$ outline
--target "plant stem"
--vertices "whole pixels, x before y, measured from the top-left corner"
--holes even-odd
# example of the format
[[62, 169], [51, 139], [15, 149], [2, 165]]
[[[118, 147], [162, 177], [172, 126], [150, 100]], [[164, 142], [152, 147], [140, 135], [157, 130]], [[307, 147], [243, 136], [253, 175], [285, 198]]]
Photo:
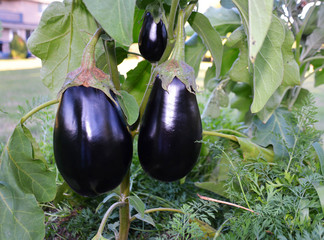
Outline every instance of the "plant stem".
[[58, 99], [54, 99], [44, 103], [37, 107], [33, 109], [24, 116], [21, 118], [20, 123], [22, 124], [29, 118], [34, 114], [39, 111], [42, 110], [42, 109], [57, 103], [60, 101]]
[[110, 207], [106, 212], [101, 222], [100, 226], [96, 235], [93, 239], [94, 240], [100, 240], [102, 236], [102, 233], [103, 231], [109, 216], [110, 216], [112, 212], [115, 208], [120, 207], [126, 204], [124, 203], [126, 202], [117, 202], [110, 206]]
[[[145, 214], [148, 213], [158, 212], [163, 211], [174, 212], [178, 213], [182, 213], [184, 212], [178, 209], [168, 208], [152, 208], [154, 209], [149, 209], [144, 211]], [[134, 215], [130, 220], [130, 222], [134, 221], [136, 218]]]
[[248, 208], [246, 208], [242, 206], [228, 202], [215, 199], [199, 195], [200, 194], [197, 194], [200, 199], [201, 197], [201, 199], [214, 202], [228, 205], [243, 209], [249, 211], [253, 213], [254, 213], [256, 212]]
[[315, 60], [322, 60], [320, 59], [324, 60], [324, 56], [315, 56], [307, 58], [302, 61], [301, 62], [300, 64], [302, 65], [303, 64], [310, 61]]
[[140, 122], [145, 110], [152, 88], [152, 86], [154, 75], [154, 66], [152, 66], [152, 68], [150, 78], [148, 83], [143, 97], [140, 105], [139, 114], [139, 121], [137, 122]]
[[176, 31], [176, 38], [175, 45], [171, 58], [176, 60], [179, 61], [184, 61], [185, 59], [185, 41], [184, 22], [184, 10], [180, 10], [178, 16], [177, 26]]
[[178, 7], [180, 0], [172, 0], [170, 12], [168, 20], [168, 30], [167, 28], [168, 33], [168, 37], [169, 39], [173, 39], [174, 37], [174, 27], [176, 15]]
[[174, 35], [174, 27], [175, 19], [176, 15], [180, 0], [172, 0], [171, 6], [170, 13], [168, 17], [168, 24], [167, 28], [168, 40], [166, 48], [160, 60], [159, 59], [159, 64], [165, 62], [168, 58], [171, 53], [175, 42]]
[[95, 47], [98, 40], [103, 30], [101, 27], [99, 27], [94, 34], [86, 46], [83, 52], [81, 63], [81, 67], [89, 69], [94, 67], [95, 65]]
[[219, 129], [212, 131], [217, 133], [218, 132], [226, 132], [238, 135], [238, 136], [247, 138], [247, 136], [242, 133], [235, 130], [229, 129]]
[[314, 5], [308, 11], [305, 18], [304, 19], [303, 24], [300, 29], [296, 36], [295, 41], [296, 39], [296, 44], [295, 59], [299, 66], [301, 65], [300, 52], [300, 43], [302, 36], [303, 33], [308, 21], [310, 18], [312, 14], [312, 13], [315, 9], [317, 2], [317, 0], [314, 3]]
[[130, 213], [128, 196], [130, 195], [130, 171], [128, 171], [121, 184], [120, 185], [120, 190], [122, 199], [125, 204], [123, 205], [125, 206], [120, 207], [119, 214], [119, 219], [120, 223], [119, 230], [119, 236], [118, 240], [127, 240], [128, 238], [130, 223]]
[[115, 41], [113, 40], [109, 40], [111, 41], [105, 41], [106, 44], [104, 44], [106, 52], [107, 61], [109, 72], [115, 88], [116, 90], [120, 90], [121, 87], [120, 86], [119, 74], [117, 66], [117, 61], [115, 49]]
[[198, 1], [192, 1], [186, 6], [185, 11], [184, 22], [186, 22], [190, 16], [192, 12]]
[[207, 131], [203, 131], [203, 133], [201, 134], [205, 135], [214, 136], [226, 138], [236, 142], [238, 142], [237, 138], [235, 137], [237, 136], [226, 134], [225, 134], [217, 132]]

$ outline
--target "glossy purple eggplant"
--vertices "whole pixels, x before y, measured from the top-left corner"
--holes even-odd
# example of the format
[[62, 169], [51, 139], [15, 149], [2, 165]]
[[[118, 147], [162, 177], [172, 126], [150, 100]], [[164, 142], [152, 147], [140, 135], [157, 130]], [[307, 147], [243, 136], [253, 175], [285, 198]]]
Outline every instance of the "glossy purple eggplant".
[[131, 161], [133, 148], [131, 135], [128, 130], [120, 108], [100, 90], [90, 87], [79, 86], [69, 88], [63, 93], [61, 101], [57, 111], [54, 130], [54, 150], [55, 158], [58, 169], [65, 180], [74, 191], [83, 196], [96, 196], [113, 189], [119, 185], [128, 171]]
[[151, 13], [147, 12], [145, 16], [139, 36], [138, 45], [139, 43], [139, 49], [142, 56], [147, 60], [151, 62], [155, 62], [159, 61], [163, 54], [167, 44], [167, 33], [166, 28], [162, 20], [156, 24]]
[[189, 92], [186, 87], [178, 78], [174, 78], [168, 87], [168, 91], [164, 90], [161, 85], [161, 80], [157, 77], [155, 81], [141, 122], [138, 141], [138, 151], [140, 163], [145, 171], [153, 178], [163, 181], [174, 181], [180, 179], [188, 174], [192, 169], [197, 161], [201, 149], [202, 129], [200, 114], [195, 94]]

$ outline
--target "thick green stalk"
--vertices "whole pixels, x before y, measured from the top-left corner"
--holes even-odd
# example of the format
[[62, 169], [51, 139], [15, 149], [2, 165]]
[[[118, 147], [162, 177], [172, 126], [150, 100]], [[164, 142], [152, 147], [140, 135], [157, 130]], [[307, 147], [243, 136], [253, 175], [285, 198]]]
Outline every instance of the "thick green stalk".
[[162, 63], [166, 61], [171, 53], [174, 46], [175, 41], [174, 36], [174, 29], [175, 19], [176, 15], [180, 0], [172, 0], [171, 6], [170, 13], [168, 17], [168, 23], [167, 28], [168, 36], [168, 40], [166, 48], [160, 60], [159, 59], [159, 63]]
[[120, 186], [120, 191], [123, 203], [124, 201], [124, 206], [120, 207], [119, 214], [119, 219], [120, 223], [119, 230], [119, 236], [118, 240], [127, 240], [128, 238], [130, 223], [130, 215], [129, 202], [128, 198], [130, 194], [130, 171], [128, 171]]
[[178, 16], [177, 26], [176, 31], [176, 40], [175, 45], [171, 58], [176, 60], [179, 61], [184, 61], [185, 59], [185, 41], [184, 22], [184, 10], [180, 10]]
[[143, 97], [140, 105], [139, 114], [139, 121], [138, 121], [139, 123], [144, 113], [149, 97], [152, 89], [152, 85], [154, 76], [154, 67], [153, 65], [151, 72], [150, 78], [148, 83]]
[[115, 47], [115, 41], [113, 40], [109, 41], [105, 41], [106, 44], [104, 44], [105, 46], [107, 61], [109, 72], [114, 85], [116, 89], [116, 90], [120, 90], [120, 85], [119, 74], [117, 66], [117, 61]]
[[95, 67], [95, 47], [98, 40], [103, 30], [101, 27], [99, 27], [94, 34], [88, 43], [83, 52], [81, 64], [81, 67], [85, 69], [90, 69], [94, 67]]
[[21, 118], [20, 123], [22, 124], [29, 118], [34, 114], [39, 111], [42, 110], [42, 109], [57, 103], [60, 101], [57, 99], [55, 99], [44, 103], [37, 107], [33, 109], [24, 116]]
[[184, 23], [185, 22], [186, 22], [190, 16], [192, 12], [198, 1], [198, 0], [196, 1], [191, 1], [187, 6], [185, 9]]

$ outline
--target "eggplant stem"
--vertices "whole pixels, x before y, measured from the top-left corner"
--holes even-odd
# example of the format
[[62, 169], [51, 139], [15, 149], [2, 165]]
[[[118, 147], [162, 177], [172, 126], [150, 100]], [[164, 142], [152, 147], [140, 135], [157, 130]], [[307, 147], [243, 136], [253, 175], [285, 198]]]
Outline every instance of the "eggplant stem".
[[110, 206], [110, 207], [106, 212], [102, 220], [99, 228], [97, 233], [93, 239], [94, 240], [100, 240], [102, 236], [102, 231], [103, 233], [104, 228], [109, 217], [115, 208], [120, 207], [126, 204], [124, 203], [126, 202], [117, 202]]
[[59, 102], [59, 100], [58, 99], [54, 99], [44, 103], [33, 109], [24, 116], [21, 118], [20, 123], [22, 124], [27, 121], [26, 120], [39, 111], [47, 107], [55, 104]]

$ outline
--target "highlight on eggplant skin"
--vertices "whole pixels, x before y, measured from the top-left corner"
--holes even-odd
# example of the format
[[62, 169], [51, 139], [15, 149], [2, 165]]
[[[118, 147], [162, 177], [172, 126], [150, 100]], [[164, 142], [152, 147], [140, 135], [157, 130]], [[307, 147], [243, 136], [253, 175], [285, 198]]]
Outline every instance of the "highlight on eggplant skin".
[[157, 77], [155, 81], [141, 122], [138, 140], [138, 151], [139, 159], [143, 169], [153, 178], [163, 181], [173, 181], [181, 179], [189, 173], [195, 165], [199, 157], [201, 146], [200, 140], [202, 139], [202, 127], [200, 114], [195, 94], [189, 92], [181, 81], [176, 76], [168, 87], [168, 91], [164, 90], [161, 85], [161, 80]]
[[155, 62], [159, 61], [163, 54], [165, 50], [167, 43], [167, 31], [162, 19], [157, 25], [154, 21], [153, 17], [150, 12], [147, 12], [145, 16], [139, 36], [138, 45], [139, 43], [139, 50], [142, 56], [147, 60], [151, 62]]
[[80, 195], [93, 197], [114, 189], [121, 183], [129, 168], [131, 163], [133, 148], [131, 135], [129, 132], [125, 121], [118, 106], [100, 90], [90, 87], [78, 86], [68, 88], [63, 94], [57, 111], [54, 129], [54, 153], [57, 166], [64, 179], [72, 189]]

